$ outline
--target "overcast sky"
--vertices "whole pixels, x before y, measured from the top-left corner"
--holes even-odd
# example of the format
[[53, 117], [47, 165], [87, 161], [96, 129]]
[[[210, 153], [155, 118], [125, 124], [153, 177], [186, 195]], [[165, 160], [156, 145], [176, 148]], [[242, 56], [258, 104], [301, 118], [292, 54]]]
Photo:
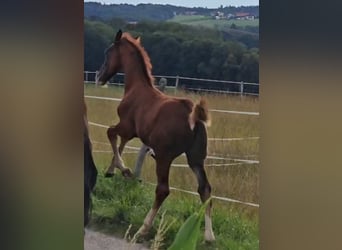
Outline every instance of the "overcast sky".
[[163, 1], [163, 0], [146, 0], [141, 1], [137, 0], [128, 0], [124, 1], [116, 0], [85, 0], [85, 2], [98, 2], [108, 4], [118, 4], [122, 3], [133, 4], [135, 5], [141, 3], [165, 4], [175, 5], [178, 6], [193, 7], [197, 7], [218, 8], [220, 5], [227, 6], [231, 5], [234, 6], [259, 5], [259, 0], [225, 0], [227, 1], [219, 0], [167, 0]]

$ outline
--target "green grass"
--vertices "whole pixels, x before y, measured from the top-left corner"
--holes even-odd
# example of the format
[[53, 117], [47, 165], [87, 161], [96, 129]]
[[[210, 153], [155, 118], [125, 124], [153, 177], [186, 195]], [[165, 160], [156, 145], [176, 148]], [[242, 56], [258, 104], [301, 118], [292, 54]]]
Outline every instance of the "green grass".
[[[130, 233], [132, 238], [134, 233], [138, 230], [153, 201], [154, 193], [154, 188], [147, 184], [141, 183], [135, 180], [127, 180], [119, 174], [115, 175], [113, 179], [103, 178], [103, 171], [100, 171], [98, 180], [94, 195], [92, 222], [91, 226], [106, 233], [116, 235], [122, 237], [131, 223], [132, 227]], [[205, 243], [203, 238], [204, 226], [204, 219], [202, 222], [200, 236], [197, 249], [203, 250], [220, 249], [258, 249], [258, 221], [256, 217], [251, 218], [239, 213], [232, 208], [226, 208], [219, 206], [214, 200], [213, 221], [213, 228], [216, 238], [216, 243]], [[148, 235], [144, 237], [145, 244], [148, 246], [153, 239], [158, 227], [162, 213], [166, 210], [165, 220], [169, 222], [175, 221], [165, 235], [164, 245], [162, 249], [166, 249], [172, 242], [182, 223], [192, 214], [198, 211], [201, 205], [198, 197], [194, 197], [190, 195], [177, 195], [172, 191], [170, 195], [165, 201], [157, 216], [153, 227]]]
[[259, 21], [258, 19], [252, 20], [225, 20], [227, 19], [219, 20], [213, 19], [212, 17], [196, 15], [192, 16], [178, 15], [168, 21], [175, 22], [177, 22], [183, 24], [191, 25], [196, 26], [202, 26], [210, 28], [214, 28], [223, 29], [230, 28], [230, 27], [233, 23], [238, 27], [244, 28], [246, 26], [259, 26]]
[[[112, 179], [106, 179], [102, 177], [111, 160], [112, 153], [94, 153], [94, 159], [100, 173], [94, 197], [94, 205], [92, 226], [112, 234], [118, 234], [122, 237], [131, 223], [133, 235], [141, 225], [145, 216], [151, 207], [154, 199], [154, 187], [145, 182], [156, 183], [155, 166], [154, 160], [150, 157], [146, 158], [142, 172], [142, 183], [130, 180], [124, 180], [119, 173]], [[197, 249], [258, 249], [258, 209], [242, 205], [213, 200], [213, 227], [217, 241], [211, 245], [203, 242], [204, 221], [201, 228], [201, 235]], [[216, 163], [232, 163], [232, 161], [214, 160], [206, 159], [206, 171], [212, 187], [212, 193], [217, 196], [221, 196], [255, 203], [259, 203], [259, 164], [247, 164], [224, 167], [211, 167], [207, 164]], [[148, 245], [153, 238], [159, 224], [161, 213], [166, 210], [166, 221], [177, 219], [165, 236], [165, 248], [170, 245], [179, 227], [191, 214], [199, 209], [201, 204], [199, 197], [171, 190], [169, 197], [164, 202], [152, 229], [146, 240]], [[208, 128], [208, 136], [217, 138], [259, 136], [259, 118], [255, 116], [230, 115], [212, 112], [212, 126]], [[258, 140], [225, 142], [219, 141], [208, 141], [208, 147], [209, 155], [218, 155], [226, 157], [249, 159], [258, 159], [259, 144]], [[210, 108], [258, 112], [259, 108], [258, 98], [206, 94]], [[118, 120], [116, 109], [118, 102], [86, 98], [89, 121], [109, 125], [117, 124]], [[189, 168], [183, 168], [171, 167], [170, 176], [170, 186], [197, 192], [196, 178]], [[85, 85], [85, 95], [103, 96], [121, 98], [124, 90], [120, 87], [101, 88], [91, 85]], [[106, 129], [93, 126], [90, 126], [90, 136], [93, 141], [108, 143], [106, 135]], [[136, 154], [123, 154], [124, 163], [132, 169], [136, 159]], [[200, 100], [198, 95], [179, 91], [176, 95], [190, 98], [195, 101]], [[110, 145], [93, 143], [93, 150], [111, 150]], [[137, 138], [127, 145], [140, 147], [141, 143]], [[175, 159], [174, 163], [186, 163], [186, 158], [182, 156]], [[170, 89], [169, 94], [174, 96], [174, 91]]]

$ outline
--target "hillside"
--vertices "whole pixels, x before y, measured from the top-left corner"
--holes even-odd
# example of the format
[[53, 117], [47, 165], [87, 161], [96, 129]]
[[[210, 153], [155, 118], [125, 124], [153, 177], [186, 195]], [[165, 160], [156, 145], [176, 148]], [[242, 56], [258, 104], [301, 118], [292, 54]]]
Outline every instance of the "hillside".
[[239, 36], [240, 35], [251, 35], [256, 38], [259, 34], [259, 19], [254, 19], [250, 20], [246, 19], [217, 19], [210, 16], [196, 15], [177, 15], [167, 21], [174, 22], [187, 25], [195, 26], [199, 26], [221, 30], [230, 33], [234, 36], [235, 35]]
[[259, 11], [258, 6], [244, 7], [228, 7], [216, 9], [196, 8], [189, 8], [166, 5], [140, 4], [136, 6], [125, 4], [103, 5], [99, 3], [85, 3], [84, 37], [85, 55], [84, 66], [85, 70], [94, 71], [98, 69], [103, 61], [103, 51], [111, 42], [114, 34], [119, 29], [129, 32], [136, 36], [141, 36], [145, 48], [149, 54], [153, 63], [153, 74], [172, 75], [249, 82], [259, 82], [259, 24], [258, 17]]
[[164, 21], [172, 18], [178, 15], [195, 15], [212, 16], [219, 12], [223, 13], [224, 15], [240, 13], [248, 13], [257, 17], [259, 16], [259, 6], [246, 6], [236, 7], [232, 6], [221, 8], [214, 9], [202, 8], [191, 8], [169, 5], [147, 4], [129, 5], [131, 4], [116, 4], [104, 5], [100, 3], [90, 2], [84, 2], [84, 18], [96, 18], [104, 20], [108, 20], [114, 18], [121, 18], [127, 21], [138, 21], [145, 20]]
[[85, 55], [84, 66], [85, 70], [94, 71], [100, 67], [103, 61], [103, 52], [111, 42], [115, 33], [119, 28], [130, 33], [135, 36], [141, 36], [143, 45], [149, 54], [153, 63], [153, 74], [166, 75], [176, 75], [192, 77], [234, 81], [255, 82], [259, 82], [259, 60], [258, 39], [247, 35], [233, 38], [231, 33], [209, 28], [188, 25], [184, 25], [173, 22], [162, 22], [142, 21], [135, 24], [127, 23], [119, 19], [113, 19], [107, 22], [99, 21], [94, 21], [85, 19], [84, 28], [84, 39]]

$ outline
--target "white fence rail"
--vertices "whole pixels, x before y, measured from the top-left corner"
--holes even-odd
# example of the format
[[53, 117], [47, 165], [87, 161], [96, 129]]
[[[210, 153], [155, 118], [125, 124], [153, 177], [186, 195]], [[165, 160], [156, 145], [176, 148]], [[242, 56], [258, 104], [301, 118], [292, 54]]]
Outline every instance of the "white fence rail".
[[[213, 112], [226, 113], [233, 114], [246, 115], [259, 116], [259, 112], [251, 112], [241, 111], [227, 110], [209, 109], [209, 111]], [[107, 100], [111, 101], [115, 101], [119, 102], [123, 99], [117, 98], [108, 97], [92, 96], [86, 95], [84, 96], [85, 98], [94, 99]]]
[[[259, 83], [251, 83], [230, 81], [207, 79], [196, 78], [177, 76], [154, 75], [157, 82], [158, 79], [165, 78], [167, 82], [166, 88], [169, 88], [177, 90], [178, 88], [188, 90], [203, 92], [224, 93], [229, 94], [248, 95], [259, 96]], [[124, 80], [123, 79], [124, 74], [119, 72], [116, 76], [109, 80], [109, 85], [123, 85]], [[95, 83], [96, 72], [90, 71], [84, 71], [84, 83]]]
[[[244, 159], [230, 158], [218, 156], [215, 155], [211, 156], [207, 156], [207, 159], [220, 160], [227, 160], [237, 162], [241, 162], [247, 164], [259, 164], [259, 161], [257, 160]], [[108, 129], [110, 127], [107, 125], [97, 123], [89, 121], [88, 120], [88, 124], [94, 126]], [[249, 137], [245, 138], [223, 138], [221, 139], [226, 139], [226, 141], [230, 141], [238, 139], [238, 140], [242, 140], [246, 139], [248, 140], [252, 137]], [[140, 148], [136, 147], [129, 146], [125, 146], [125, 148], [130, 148], [128, 149], [139, 151]], [[100, 144], [104, 144], [110, 146], [110, 144], [108, 143], [94, 141], [94, 143]], [[211, 140], [216, 140], [219, 138], [208, 138], [209, 142]], [[258, 137], [253, 137], [251, 138], [255, 138], [259, 139]]]

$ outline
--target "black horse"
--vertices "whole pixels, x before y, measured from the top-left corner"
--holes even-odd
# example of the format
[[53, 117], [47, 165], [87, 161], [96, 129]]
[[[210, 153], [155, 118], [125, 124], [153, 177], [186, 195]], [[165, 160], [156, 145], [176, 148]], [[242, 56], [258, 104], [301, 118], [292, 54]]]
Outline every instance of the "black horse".
[[93, 190], [96, 183], [97, 175], [97, 170], [93, 160], [91, 144], [88, 133], [87, 129], [85, 126], [84, 135], [84, 227], [88, 224], [90, 216], [91, 206], [91, 194]]

